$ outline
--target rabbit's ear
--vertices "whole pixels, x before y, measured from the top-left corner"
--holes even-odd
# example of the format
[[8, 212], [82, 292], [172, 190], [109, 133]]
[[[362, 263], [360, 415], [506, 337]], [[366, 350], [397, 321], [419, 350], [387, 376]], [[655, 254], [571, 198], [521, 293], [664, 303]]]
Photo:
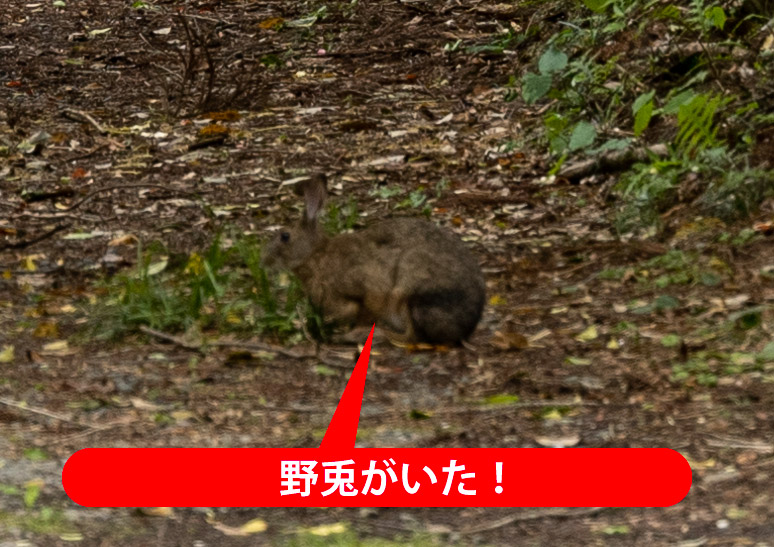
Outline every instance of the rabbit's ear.
[[303, 184], [303, 191], [306, 207], [304, 221], [307, 224], [313, 224], [317, 222], [317, 218], [321, 210], [326, 197], [326, 181], [324, 173], [311, 178]]

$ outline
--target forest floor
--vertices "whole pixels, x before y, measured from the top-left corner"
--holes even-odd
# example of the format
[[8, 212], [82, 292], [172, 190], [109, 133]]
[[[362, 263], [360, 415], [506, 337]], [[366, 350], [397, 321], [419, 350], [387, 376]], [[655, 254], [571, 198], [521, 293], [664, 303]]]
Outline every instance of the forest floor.
[[[189, 2], [184, 20], [170, 15], [174, 2], [159, 2], [165, 10], [136, 9], [126, 1], [38, 3], [9, 0], [0, 13], [0, 435], [0, 545], [265, 545], [774, 545], [774, 253], [770, 236], [752, 234], [753, 223], [772, 220], [771, 201], [754, 218], [734, 224], [690, 218], [665, 237], [625, 238], [614, 231], [607, 199], [608, 176], [592, 176], [576, 181], [546, 176], [551, 164], [523, 139], [540, 119], [540, 106], [504, 100], [504, 84], [523, 68], [520, 52], [455, 54], [443, 47], [459, 39], [485, 44], [500, 25], [551, 25], [547, 12], [488, 2], [361, 2], [320, 13], [310, 2]], [[331, 365], [279, 355], [242, 358], [234, 349], [213, 347], [201, 353], [136, 331], [110, 344], [81, 334], [108, 276], [136, 265], [138, 243], [162, 242], [170, 256], [202, 251], [224, 227], [265, 239], [298, 214], [298, 199], [281, 183], [317, 170], [327, 172], [334, 205], [354, 198], [364, 219], [429, 211], [432, 220], [458, 232], [479, 258], [487, 280], [488, 304], [469, 348], [413, 352], [386, 344], [373, 347], [357, 444], [366, 447], [670, 447], [684, 455], [693, 467], [693, 487], [684, 501], [670, 508], [572, 509], [86, 509], [68, 500], [61, 486], [62, 464], [75, 450], [95, 446], [317, 447], [348, 378], [355, 348], [325, 347]], [[221, 63], [176, 57], [174, 46], [206, 36]], [[170, 88], [171, 74], [188, 74], [192, 83]], [[311, 342], [297, 336], [292, 350], [309, 353]], [[232, 68], [239, 58], [252, 61], [245, 73]], [[254, 341], [277, 344], [278, 338], [253, 336]], [[244, 528], [259, 518], [267, 527]]]

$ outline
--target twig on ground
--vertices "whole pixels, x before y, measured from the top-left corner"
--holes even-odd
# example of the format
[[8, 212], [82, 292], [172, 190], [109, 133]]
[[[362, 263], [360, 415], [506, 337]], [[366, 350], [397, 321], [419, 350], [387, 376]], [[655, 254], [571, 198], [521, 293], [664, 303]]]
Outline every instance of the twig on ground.
[[[600, 512], [605, 508], [597, 507], [592, 508], [552, 508], [535, 510], [524, 513], [512, 515], [486, 523], [462, 528], [457, 532], [460, 534], [473, 534], [495, 530], [509, 525], [514, 523], [531, 521], [552, 518], [573, 518], [591, 516]], [[358, 521], [371, 526], [405, 532], [416, 532], [415, 528], [389, 522], [381, 522], [373, 521]]]
[[644, 161], [650, 153], [659, 156], [664, 156], [668, 153], [666, 145], [662, 144], [656, 144], [647, 148], [618, 150], [609, 152], [600, 156], [565, 165], [559, 172], [557, 176], [572, 180], [576, 180], [594, 174], [606, 172], [612, 172], [624, 170], [637, 161]]
[[774, 444], [762, 441], [758, 441], [724, 437], [714, 435], [706, 440], [708, 446], [719, 448], [731, 448], [751, 450], [756, 452], [767, 453], [774, 453]]
[[60, 421], [81, 427], [89, 428], [94, 426], [74, 420], [67, 416], [39, 408], [28, 406], [19, 402], [4, 398], [0, 398], [0, 404], [13, 408], [27, 412], [40, 415]]
[[105, 135], [108, 133], [92, 116], [85, 112], [67, 108], [61, 111], [61, 114], [65, 117], [74, 121], [90, 123], [100, 134]]
[[55, 220], [68, 219], [80, 222], [88, 223], [105, 222], [106, 219], [93, 215], [83, 214], [85, 215], [77, 215], [69, 213], [35, 213], [27, 211], [12, 215], [14, 220], [23, 218], [27, 218], [44, 221], [49, 220]]
[[499, 405], [481, 406], [469, 406], [451, 408], [447, 407], [436, 412], [440, 415], [497, 412], [510, 409], [527, 408], [566, 407], [594, 407], [601, 406], [599, 402], [568, 400], [555, 400], [553, 401], [541, 400], [539, 401], [531, 401], [517, 402]]
[[0, 250], [13, 249], [24, 249], [42, 241], [69, 227], [69, 224], [61, 224], [63, 225], [58, 225], [44, 233], [29, 240], [21, 241], [13, 243], [8, 243], [3, 245]]
[[160, 189], [179, 194], [197, 198], [200, 197], [195, 193], [162, 185], [154, 184], [131, 184], [129, 185], [118, 185], [105, 187], [92, 191], [83, 198], [67, 208], [61, 210], [65, 212], [71, 211], [103, 192], [115, 190], [131, 189], [152, 188]]
[[68, 162], [76, 161], [86, 159], [92, 156], [98, 152], [108, 147], [108, 144], [104, 143], [94, 147], [90, 151], [68, 158]]
[[171, 343], [188, 350], [203, 353], [201, 345], [190, 343], [178, 337], [144, 326], [140, 326], [138, 330], [148, 335]]
[[487, 523], [466, 527], [458, 531], [462, 534], [471, 534], [489, 531], [504, 527], [517, 522], [523, 522], [551, 518], [574, 518], [594, 515], [605, 509], [601, 507], [593, 507], [591, 508], [572, 509], [562, 508], [554, 508], [529, 511], [525, 513], [515, 514]]
[[217, 340], [208, 343], [206, 345], [226, 348], [230, 347], [247, 350], [270, 352], [286, 357], [299, 360], [311, 359], [315, 359], [328, 366], [350, 370], [353, 368], [353, 364], [340, 362], [318, 354], [310, 353], [301, 354], [273, 345], [256, 342], [226, 341]]
[[53, 444], [62, 444], [86, 437], [95, 433], [102, 432], [123, 425], [127, 425], [127, 422], [123, 421], [116, 421], [107, 424], [96, 426], [88, 426], [88, 430], [57, 438], [50, 441]]
[[306, 354], [299, 354], [289, 350], [273, 345], [257, 342], [249, 342], [220, 340], [210, 341], [203, 344], [192, 343], [178, 337], [144, 326], [140, 326], [139, 330], [148, 335], [174, 344], [185, 349], [200, 353], [204, 353], [204, 347], [207, 346], [225, 348], [233, 348], [251, 351], [261, 351], [271, 353], [298, 360], [315, 359], [329, 366], [348, 370], [352, 370], [352, 364], [343, 363], [323, 356], [310, 353]]
[[224, 20], [204, 16], [185, 13], [182, 13], [178, 16], [183, 17], [217, 23], [222, 25], [225, 27], [229, 27], [236, 26], [232, 23], [229, 23]]

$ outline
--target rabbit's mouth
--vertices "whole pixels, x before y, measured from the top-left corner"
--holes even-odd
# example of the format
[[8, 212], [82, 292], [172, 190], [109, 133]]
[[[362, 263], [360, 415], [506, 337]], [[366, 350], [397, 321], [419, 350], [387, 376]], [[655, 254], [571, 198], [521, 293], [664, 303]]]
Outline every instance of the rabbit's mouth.
[[261, 258], [260, 263], [260, 267], [268, 273], [276, 273], [284, 269], [280, 261], [274, 256], [269, 255]]
[[277, 250], [272, 247], [276, 246], [270, 242], [262, 247], [261, 257], [259, 263], [260, 267], [265, 270], [274, 271], [280, 269], [280, 261], [277, 256]]

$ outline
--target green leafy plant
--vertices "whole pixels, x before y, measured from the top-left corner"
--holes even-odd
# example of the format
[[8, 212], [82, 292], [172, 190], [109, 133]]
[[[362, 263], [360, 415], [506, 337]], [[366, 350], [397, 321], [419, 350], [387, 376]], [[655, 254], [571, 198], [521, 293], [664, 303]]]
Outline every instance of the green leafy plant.
[[650, 92], [644, 93], [637, 97], [632, 106], [634, 117], [634, 126], [633, 128], [635, 136], [640, 136], [648, 126], [652, 117], [654, 108], [653, 98], [655, 94], [655, 90], [651, 90]]
[[716, 137], [718, 128], [714, 121], [715, 115], [721, 107], [728, 103], [730, 99], [710, 94], [697, 94], [690, 100], [679, 106], [677, 119], [678, 123], [678, 132], [675, 138], [675, 147], [684, 154], [692, 154], [718, 144]]
[[[396, 209], [416, 209], [428, 217], [431, 213], [431, 202], [438, 198], [448, 185], [448, 181], [442, 180], [435, 185], [435, 196], [431, 197], [425, 187], [421, 187], [411, 191], [398, 201], [393, 207]], [[370, 194], [384, 200], [388, 200], [403, 193], [403, 189], [396, 186], [377, 186]]]
[[469, 46], [465, 48], [465, 52], [469, 54], [482, 54], [497, 55], [501, 54], [507, 49], [517, 46], [524, 41], [526, 35], [514, 32], [511, 28], [505, 31], [496, 35], [489, 43]]
[[260, 244], [252, 238], [243, 236], [228, 240], [218, 236], [204, 252], [192, 252], [186, 257], [168, 257], [160, 245], [153, 245], [150, 250], [138, 250], [138, 265], [133, 271], [122, 273], [101, 283], [100, 292], [104, 294], [92, 312], [89, 334], [101, 338], [119, 338], [138, 329], [142, 325], [169, 332], [185, 331], [190, 329], [266, 333], [282, 339], [301, 335], [301, 326], [306, 321], [319, 322], [319, 317], [311, 308], [303, 295], [299, 282], [292, 276], [269, 275], [261, 265]]
[[343, 206], [336, 203], [331, 203], [327, 206], [326, 213], [322, 220], [323, 227], [328, 234], [333, 235], [349, 230], [353, 229], [357, 222], [359, 217], [358, 205], [354, 197], [350, 196], [348, 200]]
[[[771, 126], [774, 115], [761, 111], [757, 104], [716, 88], [723, 88], [721, 73], [732, 61], [724, 51], [744, 44], [735, 40], [729, 21], [739, 24], [738, 7], [710, 0], [693, 0], [680, 4], [664, 4], [656, 1], [638, 2], [631, 0], [583, 0], [583, 7], [567, 13], [566, 21], [537, 50], [535, 67], [520, 77], [521, 97], [527, 105], [548, 100], [541, 131], [555, 162], [550, 172], [557, 174], [568, 157], [579, 154], [595, 156], [622, 150], [651, 137], [651, 129], [657, 125], [659, 141], [668, 145], [668, 155], [653, 155], [637, 163], [620, 176], [615, 194], [619, 199], [615, 225], [622, 232], [659, 226], [661, 215], [684, 198], [704, 213], [729, 219], [750, 213], [766, 196], [772, 194], [772, 173], [747, 165], [756, 137], [756, 129]], [[648, 57], [635, 55], [634, 62], [615, 52], [600, 54], [610, 44], [636, 41], [639, 36], [667, 24], [676, 37]], [[772, 75], [768, 67], [759, 63], [755, 68], [762, 76], [758, 81], [769, 81]], [[611, 129], [630, 128], [634, 138], [611, 135]], [[506, 87], [506, 98], [514, 98], [515, 78]], [[744, 20], [755, 20], [759, 26], [769, 19], [748, 14]], [[650, 75], [640, 69], [643, 62], [650, 62]], [[692, 46], [683, 51], [679, 47], [684, 44]]]
[[734, 352], [730, 353], [714, 351], [699, 351], [687, 361], [673, 364], [672, 371], [672, 381], [680, 383], [693, 383], [703, 386], [716, 386], [721, 376], [735, 376], [759, 372], [764, 369], [766, 362], [770, 361], [770, 356], [766, 354], [765, 350], [759, 353], [752, 353]]
[[526, 72], [522, 80], [522, 94], [524, 99], [527, 104], [532, 104], [546, 96], [551, 89], [555, 74], [560, 72], [566, 68], [568, 61], [568, 56], [564, 53], [555, 49], [550, 48], [541, 56], [538, 63], [539, 73]]

